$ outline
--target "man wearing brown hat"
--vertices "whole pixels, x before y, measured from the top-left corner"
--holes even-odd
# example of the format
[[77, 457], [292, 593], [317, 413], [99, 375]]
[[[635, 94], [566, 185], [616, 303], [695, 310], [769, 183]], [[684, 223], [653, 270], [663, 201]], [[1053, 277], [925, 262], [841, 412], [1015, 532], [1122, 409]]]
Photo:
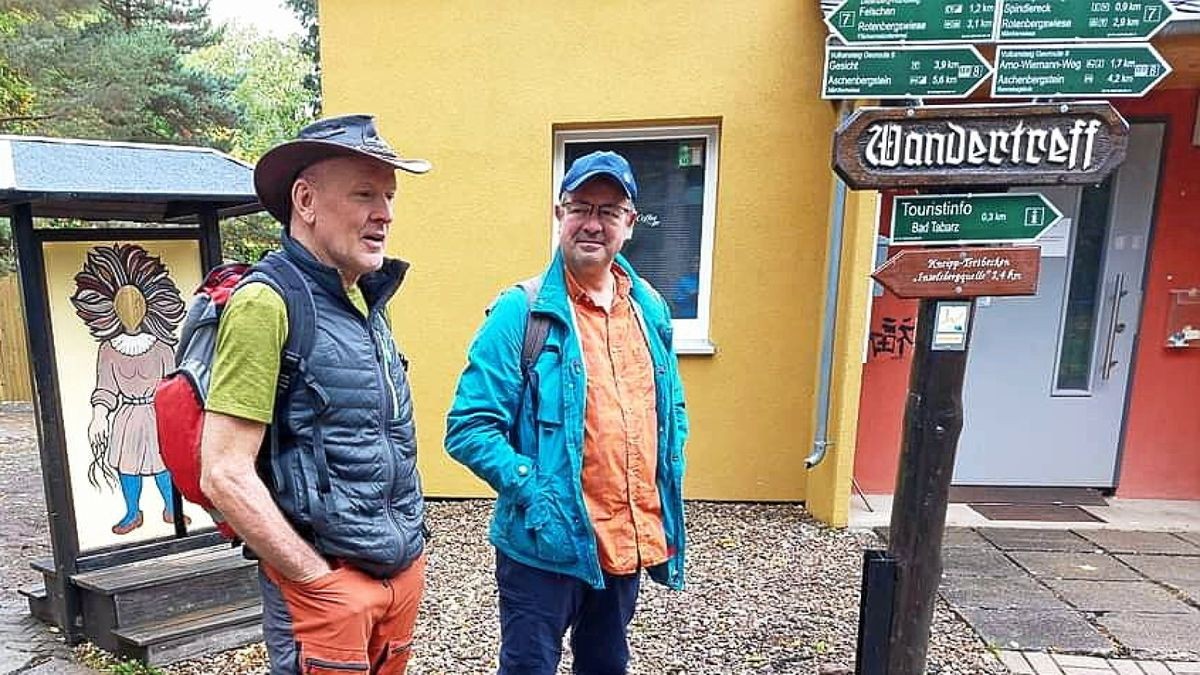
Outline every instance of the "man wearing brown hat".
[[[406, 262], [384, 257], [396, 190], [396, 169], [420, 175], [431, 168], [427, 161], [401, 157], [377, 134], [372, 116], [352, 115], [321, 120], [301, 130], [297, 139], [277, 146], [264, 155], [254, 169], [255, 189], [264, 207], [284, 225], [281, 249], [270, 262], [298, 272], [290, 288], [272, 281], [270, 275], [251, 273], [226, 303], [218, 331], [202, 446], [202, 489], [260, 562], [264, 631], [273, 675], [316, 672], [404, 673], [409, 658], [416, 615], [424, 584], [424, 504], [417, 470], [412, 408], [404, 359], [397, 350], [385, 313], [407, 270]], [[306, 345], [297, 349], [293, 338], [304, 332]]]

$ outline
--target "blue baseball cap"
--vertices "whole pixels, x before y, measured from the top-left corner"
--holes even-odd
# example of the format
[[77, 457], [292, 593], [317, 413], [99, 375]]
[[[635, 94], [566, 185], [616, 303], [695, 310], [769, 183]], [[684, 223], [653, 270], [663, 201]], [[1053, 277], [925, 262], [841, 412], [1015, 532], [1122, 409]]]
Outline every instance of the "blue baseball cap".
[[596, 151], [575, 160], [565, 174], [560, 187], [560, 197], [563, 193], [574, 191], [587, 181], [598, 176], [605, 175], [615, 180], [624, 190], [631, 200], [636, 199], [637, 188], [632, 169], [627, 160], [618, 153], [610, 151]]

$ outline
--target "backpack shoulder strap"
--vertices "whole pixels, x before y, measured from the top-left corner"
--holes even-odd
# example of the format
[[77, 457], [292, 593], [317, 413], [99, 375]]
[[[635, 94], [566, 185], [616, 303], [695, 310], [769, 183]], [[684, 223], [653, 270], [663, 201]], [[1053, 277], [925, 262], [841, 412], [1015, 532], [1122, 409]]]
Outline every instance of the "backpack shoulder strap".
[[532, 312], [532, 306], [540, 291], [542, 283], [542, 275], [522, 281], [517, 284], [524, 292], [527, 303], [527, 314], [521, 356], [521, 371], [523, 380], [528, 379], [528, 374], [547, 340], [551, 320], [547, 316]]
[[311, 353], [315, 340], [316, 309], [311, 289], [298, 268], [280, 252], [273, 251], [262, 258], [243, 279], [242, 283], [260, 282], [268, 285], [283, 298], [287, 312], [288, 336], [282, 350], [276, 392], [275, 418], [269, 426], [263, 440], [263, 448], [267, 452], [260, 452], [256, 461], [256, 467], [272, 495], [277, 494], [285, 488], [284, 473], [279, 461], [281, 403], [297, 377], [301, 377], [307, 359]]
[[296, 266], [281, 253], [272, 251], [253, 267], [248, 280], [265, 281], [281, 294], [287, 308], [288, 326], [288, 337], [281, 356], [280, 373], [277, 392], [281, 394], [291, 386], [292, 379], [312, 350], [315, 339], [316, 308], [310, 287]]

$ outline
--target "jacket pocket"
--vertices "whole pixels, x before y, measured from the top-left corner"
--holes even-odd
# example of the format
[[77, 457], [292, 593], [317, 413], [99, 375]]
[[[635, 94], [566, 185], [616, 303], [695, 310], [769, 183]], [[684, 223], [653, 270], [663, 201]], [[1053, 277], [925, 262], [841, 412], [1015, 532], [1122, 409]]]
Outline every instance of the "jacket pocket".
[[536, 501], [529, 511], [527, 525], [533, 529], [535, 546], [538, 558], [554, 563], [572, 563], [578, 558], [568, 521], [558, 501], [552, 498], [542, 497]]
[[512, 516], [508, 528], [508, 538], [515, 551], [527, 557], [547, 562], [563, 564], [576, 561], [578, 556], [565, 515], [557, 503], [540, 493], [527, 508], [512, 504]]

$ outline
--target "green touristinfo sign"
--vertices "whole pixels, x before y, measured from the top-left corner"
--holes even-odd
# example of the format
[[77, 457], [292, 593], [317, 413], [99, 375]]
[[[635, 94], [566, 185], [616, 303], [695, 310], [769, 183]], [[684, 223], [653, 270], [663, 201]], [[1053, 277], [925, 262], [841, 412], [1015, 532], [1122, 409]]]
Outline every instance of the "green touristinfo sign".
[[931, 244], [1030, 243], [1064, 216], [1048, 199], [1038, 193], [998, 193], [1000, 194], [899, 196], [895, 198], [892, 212], [891, 243], [895, 245]]
[[990, 66], [974, 47], [937, 47], [925, 46], [898, 48], [880, 47], [839, 47], [827, 46], [822, 95], [824, 99], [849, 99], [862, 98], [895, 99], [930, 97], [965, 98], [991, 74]]
[[1001, 46], [997, 48], [991, 94], [995, 97], [1014, 97], [1018, 98], [1071, 96], [1141, 97], [1171, 72], [1170, 66], [1150, 44], [1113, 45], [1101, 44], [1080, 44], [1069, 46]]
[[993, 38], [997, 0], [846, 0], [825, 19], [831, 32], [847, 43], [872, 42], [987, 42]]
[[1114, 40], [1147, 39], [1159, 31], [1171, 17], [1172, 7], [1164, 0], [1001, 0], [1000, 21], [997, 36], [1000, 41], [1078, 40]]

